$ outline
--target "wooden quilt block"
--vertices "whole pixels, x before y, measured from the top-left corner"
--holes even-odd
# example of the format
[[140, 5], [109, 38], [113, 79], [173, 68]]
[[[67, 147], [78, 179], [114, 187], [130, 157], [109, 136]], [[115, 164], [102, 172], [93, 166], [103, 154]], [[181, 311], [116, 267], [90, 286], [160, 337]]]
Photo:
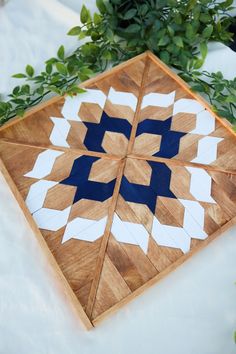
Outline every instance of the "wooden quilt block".
[[136, 296], [232, 225], [236, 219], [236, 153], [235, 134], [210, 109], [205, 101], [192, 92], [183, 81], [152, 54], [147, 52], [81, 85], [87, 91], [77, 96], [53, 99], [31, 111], [23, 118], [11, 122], [0, 129], [0, 145], [1, 169], [14, 193], [39, 241], [65, 287], [67, 293], [87, 328], [94, 326], [105, 316]]

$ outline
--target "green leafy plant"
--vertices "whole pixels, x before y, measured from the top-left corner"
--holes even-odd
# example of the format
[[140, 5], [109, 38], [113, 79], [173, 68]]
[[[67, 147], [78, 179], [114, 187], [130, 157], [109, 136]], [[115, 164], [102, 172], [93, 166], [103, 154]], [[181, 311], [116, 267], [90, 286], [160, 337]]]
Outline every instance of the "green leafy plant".
[[229, 0], [219, 3], [215, 0], [145, 0], [135, 1], [121, 0], [97, 1], [97, 6], [100, 11], [92, 16], [87, 8], [83, 5], [80, 16], [82, 25], [74, 27], [67, 34], [81, 39], [86, 38], [87, 42], [79, 47], [73, 52], [66, 55], [63, 45], [58, 49], [57, 56], [46, 61], [44, 70], [36, 75], [32, 66], [27, 65], [24, 73], [19, 73], [12, 76], [24, 80], [24, 84], [15, 87], [10, 94], [8, 101], [0, 101], [0, 125], [16, 115], [22, 116], [27, 108], [34, 106], [51, 93], [62, 95], [66, 93], [73, 95], [84, 91], [77, 87], [78, 83], [85, 80], [98, 72], [104, 71], [108, 66], [115, 65], [149, 49], [159, 56], [165, 63], [179, 70], [180, 75], [192, 85], [193, 89], [205, 95], [218, 113], [231, 121], [234, 125], [236, 121], [235, 107], [236, 103], [234, 99], [236, 80], [225, 80], [221, 73], [198, 72], [207, 55], [207, 44], [210, 39], [226, 43], [230, 41], [232, 36], [228, 29], [233, 19], [228, 13], [234, 0]]
[[230, 41], [232, 36], [228, 29], [233, 20], [228, 14], [234, 1], [230, 0], [220, 3], [214, 0], [157, 0], [130, 1], [124, 0], [113, 0], [104, 3], [99, 0], [97, 3], [103, 18], [98, 28], [92, 31], [98, 33], [108, 31], [119, 38], [127, 50], [135, 55], [149, 49], [159, 56], [163, 61], [172, 66], [183, 70], [187, 65], [188, 61], [199, 54], [199, 44], [206, 43], [210, 40], [220, 41], [226, 43]]
[[188, 82], [191, 86], [193, 91], [196, 91], [202, 94], [210, 103], [212, 105], [212, 109], [216, 112], [222, 117], [226, 118], [233, 125], [235, 125], [236, 121], [236, 77], [232, 80], [228, 80], [224, 78], [221, 72], [211, 73], [204, 71], [200, 72], [196, 70], [186, 70], [185, 72], [181, 72], [180, 74], [184, 80]]

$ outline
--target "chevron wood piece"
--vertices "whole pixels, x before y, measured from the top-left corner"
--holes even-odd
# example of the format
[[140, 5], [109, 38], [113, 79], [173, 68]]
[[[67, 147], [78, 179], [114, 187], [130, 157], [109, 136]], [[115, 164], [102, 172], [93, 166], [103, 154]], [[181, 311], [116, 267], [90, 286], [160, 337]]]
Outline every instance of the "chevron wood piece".
[[13, 192], [68, 297], [87, 329], [95, 326], [107, 315], [116, 310], [182, 263], [236, 222], [236, 153], [235, 134], [211, 109], [203, 99], [191, 91], [187, 84], [149, 51], [81, 84], [87, 91], [79, 96], [54, 98], [27, 113], [24, 118], [13, 121], [0, 128], [0, 168]]

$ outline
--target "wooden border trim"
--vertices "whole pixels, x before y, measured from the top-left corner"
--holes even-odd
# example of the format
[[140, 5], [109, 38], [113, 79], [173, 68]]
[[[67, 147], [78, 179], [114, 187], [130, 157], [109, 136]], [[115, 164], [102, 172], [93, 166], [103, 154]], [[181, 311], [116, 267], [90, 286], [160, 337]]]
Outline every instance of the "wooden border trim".
[[115, 312], [122, 307], [142, 293], [160, 280], [174, 270], [183, 263], [196, 253], [202, 249], [219, 236], [224, 235], [222, 234], [232, 226], [236, 224], [236, 217], [235, 217], [225, 224], [207, 239], [203, 240], [201, 244], [200, 244], [195, 248], [191, 250], [186, 254], [173, 263], [163, 271], [155, 276], [139, 288], [107, 310], [100, 315], [92, 321], [93, 325], [96, 326], [110, 314]]
[[7, 170], [1, 158], [0, 159], [0, 170], [3, 175], [15, 198], [18, 204], [23, 212], [26, 219], [30, 227], [35, 235], [38, 242], [46, 257], [54, 271], [56, 277], [62, 285], [62, 289], [65, 289], [66, 296], [70, 298], [72, 304], [78, 316], [82, 322], [86, 329], [90, 329], [94, 326], [87, 316], [83, 308], [66, 279], [61, 270], [49, 248], [40, 231], [37, 226], [26, 205], [24, 201], [13, 180]]

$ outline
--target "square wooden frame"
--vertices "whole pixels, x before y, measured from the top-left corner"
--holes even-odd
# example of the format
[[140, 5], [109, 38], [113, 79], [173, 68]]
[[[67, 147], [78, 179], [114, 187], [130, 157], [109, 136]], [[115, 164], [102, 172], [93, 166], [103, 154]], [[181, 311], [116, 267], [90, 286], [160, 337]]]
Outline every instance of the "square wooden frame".
[[[166, 268], [165, 270], [155, 276], [129, 295], [106, 311], [93, 321], [90, 320], [70, 286], [57, 263], [41, 233], [29, 211], [25, 203], [12, 178], [5, 167], [4, 163], [0, 158], [0, 170], [4, 176], [24, 214], [28, 223], [33, 231], [50, 264], [55, 271], [56, 275], [64, 286], [65, 292], [73, 305], [86, 328], [89, 329], [96, 325], [107, 315], [117, 310], [122, 306], [130, 301], [170, 272], [189, 258], [196, 252], [204, 247], [215, 238], [236, 223], [236, 217], [230, 220], [214, 233], [210, 238], [203, 241], [199, 245]], [[94, 83], [99, 79], [105, 78], [114, 74], [128, 65], [137, 63], [136, 61], [148, 59], [155, 63], [172, 78], [186, 91], [206, 108], [224, 128], [236, 137], [229, 126], [219, 117], [212, 111], [208, 103], [199, 95], [191, 91], [190, 87], [178, 76], [173, 72], [162, 62], [149, 51], [121, 64], [109, 71], [101, 74], [96, 77], [89, 80], [80, 85], [82, 88]], [[127, 156], [142, 159], [146, 158], [131, 153], [134, 142], [138, 123], [138, 118], [140, 111], [143, 86], [142, 85], [134, 122], [129, 143], [128, 152]], [[22, 119], [23, 120], [42, 109], [62, 99], [57, 97], [39, 105], [28, 112]], [[0, 128], [0, 132], [8, 128], [13, 126], [19, 122], [19, 118], [15, 118]], [[119, 182], [116, 188], [118, 194], [123, 168], [124, 168], [124, 160], [121, 164], [118, 178]], [[94, 156], [99, 156], [99, 153], [86, 152], [87, 155]], [[179, 161], [174, 161], [175, 164], [184, 165]], [[150, 157], [149, 160], [156, 161], [155, 157]], [[111, 158], [119, 160], [117, 157], [113, 156]], [[62, 148], [57, 149], [64, 151], [66, 150]], [[5, 141], [1, 137], [0, 140]], [[157, 161], [161, 161], [160, 157]], [[79, 153], [85, 153], [81, 151]], [[111, 223], [112, 220], [110, 215]]]

